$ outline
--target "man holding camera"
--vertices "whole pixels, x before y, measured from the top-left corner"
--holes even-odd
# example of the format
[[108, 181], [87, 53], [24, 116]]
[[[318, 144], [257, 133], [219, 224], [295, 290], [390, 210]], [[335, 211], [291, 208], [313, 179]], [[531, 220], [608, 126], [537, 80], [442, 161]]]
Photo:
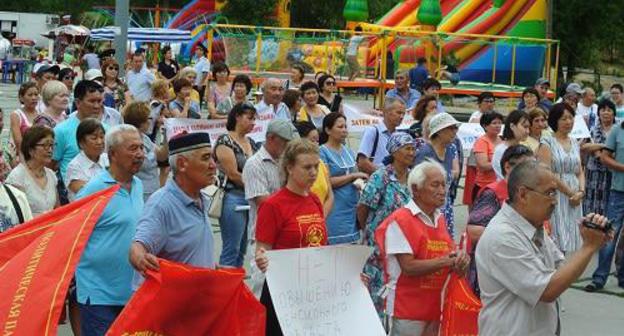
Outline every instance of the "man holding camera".
[[[544, 231], [543, 224], [550, 216], [555, 207], [557, 186], [549, 169], [535, 161], [524, 161], [513, 169], [508, 179], [508, 190], [509, 198], [485, 230], [479, 241], [476, 251], [476, 259], [483, 306], [479, 316], [479, 333], [484, 336], [493, 335], [560, 335], [559, 315], [556, 300], [584, 271], [593, 256], [611, 237], [606, 217], [595, 214], [588, 214], [584, 219], [583, 226], [580, 231], [583, 239], [583, 246], [564, 263], [562, 254]], [[580, 223], [571, 223], [568, 225], [580, 225]]]

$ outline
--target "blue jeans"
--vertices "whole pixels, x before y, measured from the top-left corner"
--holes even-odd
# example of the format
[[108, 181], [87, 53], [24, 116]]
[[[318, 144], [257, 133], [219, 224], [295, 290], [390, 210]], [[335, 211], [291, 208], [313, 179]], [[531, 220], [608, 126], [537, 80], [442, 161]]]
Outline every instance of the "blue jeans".
[[82, 336], [104, 336], [114, 321], [124, 308], [124, 306], [93, 305], [91, 305], [88, 300], [86, 304], [78, 304], [80, 315], [80, 327]]
[[248, 237], [247, 236], [248, 211], [235, 211], [236, 206], [244, 206], [248, 205], [243, 191], [234, 189], [226, 192], [224, 196], [222, 212], [219, 222], [223, 245], [221, 254], [219, 264], [223, 266], [242, 267], [246, 251]]
[[[611, 190], [609, 195], [607, 207], [607, 217], [612, 223], [615, 233], [615, 237], [618, 237], [624, 220], [624, 192]], [[593, 277], [593, 282], [600, 287], [604, 286], [610, 271], [616, 245], [616, 241], [614, 240], [608, 243], [599, 251], [598, 266], [592, 277]], [[620, 286], [624, 285], [624, 257], [620, 262], [621, 263], [617, 277]]]

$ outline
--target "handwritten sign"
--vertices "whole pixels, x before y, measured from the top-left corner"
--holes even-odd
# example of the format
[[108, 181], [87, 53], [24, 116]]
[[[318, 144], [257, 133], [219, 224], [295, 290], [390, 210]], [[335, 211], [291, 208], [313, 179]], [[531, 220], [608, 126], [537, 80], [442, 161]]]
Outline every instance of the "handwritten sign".
[[379, 336], [386, 335], [368, 292], [360, 278], [360, 274], [364, 264], [371, 252], [370, 247], [347, 245], [296, 249], [278, 250], [266, 252], [270, 263], [267, 272], [267, 282], [282, 331], [286, 336], [311, 336], [315, 335], [332, 336], [352, 335], [367, 336]]

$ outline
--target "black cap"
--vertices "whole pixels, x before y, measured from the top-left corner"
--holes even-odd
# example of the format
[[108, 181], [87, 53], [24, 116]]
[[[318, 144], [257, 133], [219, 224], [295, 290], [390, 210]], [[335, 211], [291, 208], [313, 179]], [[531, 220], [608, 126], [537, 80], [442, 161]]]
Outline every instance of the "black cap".
[[201, 132], [193, 133], [188, 133], [184, 132], [175, 136], [168, 141], [169, 151], [170, 155], [181, 153], [197, 149], [211, 146], [210, 141], [210, 137], [208, 133]]

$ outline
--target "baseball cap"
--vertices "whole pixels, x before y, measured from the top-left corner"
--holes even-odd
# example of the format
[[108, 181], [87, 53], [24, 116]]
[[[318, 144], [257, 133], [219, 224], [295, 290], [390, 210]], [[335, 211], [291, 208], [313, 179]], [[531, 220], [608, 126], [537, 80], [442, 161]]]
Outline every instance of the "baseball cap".
[[277, 135], [282, 138], [288, 141], [300, 138], [298, 132], [294, 125], [288, 120], [280, 119], [274, 119], [268, 124], [266, 133], [269, 134], [269, 133]]
[[55, 74], [57, 76], [60, 70], [59, 66], [55, 65], [52, 65], [44, 63], [37, 63], [33, 68], [33, 72], [36, 76], [40, 76], [47, 72], [50, 72]]
[[98, 78], [103, 78], [103, 74], [102, 74], [101, 70], [97, 69], [90, 69], [85, 73], [84, 78], [86, 80], [94, 80]]
[[566, 92], [569, 93], [575, 93], [581, 95], [585, 93], [585, 90], [581, 88], [581, 87], [579, 84], [575, 83], [570, 83], [566, 88]]
[[429, 122], [430, 135], [433, 135], [442, 130], [448, 127], [453, 126], [459, 126], [461, 123], [457, 121], [454, 117], [447, 113], [438, 113], [431, 118]]
[[547, 85], [550, 86], [550, 81], [545, 78], [542, 77], [542, 78], [537, 79], [535, 83], [535, 86]]

